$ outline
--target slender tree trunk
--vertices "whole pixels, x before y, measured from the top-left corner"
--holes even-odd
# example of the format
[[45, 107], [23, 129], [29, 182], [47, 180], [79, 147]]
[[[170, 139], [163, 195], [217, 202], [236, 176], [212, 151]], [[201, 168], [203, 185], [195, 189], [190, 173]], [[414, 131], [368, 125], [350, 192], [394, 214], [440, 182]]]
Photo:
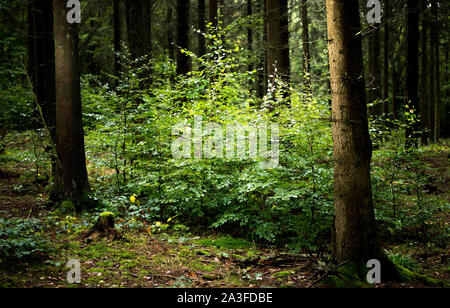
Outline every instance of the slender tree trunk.
[[288, 85], [290, 81], [290, 68], [289, 45], [288, 13], [288, 0], [266, 0], [267, 26], [267, 69], [269, 78], [273, 84], [275, 81], [275, 77], [278, 77]]
[[209, 0], [209, 21], [212, 25], [213, 29], [216, 29], [218, 25], [218, 4], [217, 0]]
[[39, 111], [37, 114], [39, 121], [38, 127], [47, 127], [49, 135], [52, 143], [47, 149], [52, 151], [51, 160], [53, 182], [49, 200], [58, 201], [58, 191], [60, 191], [61, 183], [57, 174], [57, 155], [54, 151], [57, 140], [56, 127], [56, 104], [55, 81], [55, 54], [53, 34], [53, 0], [28, 0], [28, 24], [29, 28], [28, 55], [28, 72], [31, 79], [36, 100], [35, 104], [39, 104], [42, 112], [43, 120]]
[[309, 37], [309, 32], [308, 9], [308, 0], [301, 0], [301, 10], [302, 32], [302, 38], [303, 60], [303, 71], [305, 89], [310, 96], [312, 93], [311, 70], [310, 64], [311, 62], [310, 48]]
[[[248, 27], [247, 32], [247, 42], [249, 54], [252, 54], [253, 50], [253, 34], [252, 27]], [[249, 17], [253, 15], [253, 13], [252, 0], [247, 0], [247, 17]], [[253, 71], [253, 64], [251, 63], [249, 63], [248, 67], [248, 71]]]
[[370, 179], [371, 145], [368, 128], [365, 86], [363, 75], [362, 46], [360, 31], [360, 21], [358, 0], [326, 0], [329, 49], [330, 75], [332, 94], [332, 111], [334, 156], [335, 202], [335, 258], [337, 262], [351, 261], [361, 264], [366, 263], [369, 259], [378, 258], [380, 250], [376, 238], [374, 212]]
[[198, 53], [200, 57], [204, 56], [206, 53], [206, 43], [204, 34], [206, 33], [206, 5], [205, 0], [198, 0], [198, 29], [201, 33], [198, 34]]
[[[418, 63], [418, 57], [419, 41], [418, 37], [419, 17], [419, 0], [408, 0], [407, 5], [407, 24], [408, 28], [407, 39], [407, 54], [406, 77], [406, 94], [408, 109], [417, 115], [418, 108], [418, 74], [419, 70]], [[417, 147], [417, 142], [419, 126], [417, 121], [416, 121], [406, 129], [406, 142], [407, 146]]]
[[379, 102], [381, 98], [381, 77], [380, 54], [380, 26], [374, 23], [372, 32], [369, 37], [369, 61], [368, 92], [368, 102], [371, 104], [375, 104], [370, 110], [371, 114], [376, 115], [380, 115], [382, 110], [382, 106]]
[[433, 8], [434, 16], [434, 21], [436, 29], [435, 38], [433, 41], [434, 46], [435, 60], [435, 75], [436, 73], [435, 82], [435, 122], [434, 126], [435, 130], [434, 129], [435, 134], [434, 138], [435, 142], [439, 142], [440, 134], [440, 103], [441, 99], [440, 68], [440, 44], [439, 31], [436, 31], [440, 24], [439, 19], [439, 14], [437, 6], [437, 2], [438, 1], [434, 0], [434, 10]]
[[389, 25], [390, 17], [390, 4], [389, 0], [384, 0], [385, 5], [384, 30], [384, 85], [383, 87], [384, 91], [384, 95], [383, 112], [387, 117], [389, 114], [389, 56], [390, 58], [389, 51], [390, 29]]
[[177, 45], [178, 49], [177, 54], [177, 75], [182, 75], [187, 74], [190, 70], [190, 64], [189, 58], [186, 54], [182, 53], [179, 49], [189, 49], [189, 9], [190, 5], [189, 0], [177, 0]]
[[259, 57], [258, 66], [258, 81], [257, 92], [258, 98], [263, 98], [265, 94], [266, 90], [267, 76], [266, 72], [267, 66], [266, 62], [267, 58], [266, 47], [267, 46], [266, 39], [266, 33], [267, 35], [266, 26], [266, 11], [265, 7], [266, 1], [258, 1], [257, 4], [258, 11], [263, 21], [262, 30], [258, 31], [259, 39], [258, 38], [260, 54], [258, 53]]
[[421, 144], [426, 145], [428, 141], [428, 136], [427, 132], [428, 126], [428, 78], [428, 68], [427, 64], [428, 60], [428, 54], [427, 50], [428, 36], [427, 37], [428, 30], [426, 16], [427, 0], [421, 0], [422, 29], [421, 44], [422, 45], [421, 62], [421, 104], [420, 102], [421, 128], [422, 132], [421, 137]]
[[[136, 68], [146, 64], [151, 58], [152, 49], [151, 44], [151, 23], [150, 0], [126, 0], [127, 29], [129, 48], [132, 60], [141, 59], [145, 58], [144, 62], [140, 61], [136, 62], [134, 66]], [[150, 74], [150, 70], [144, 70], [141, 75], [142, 78], [147, 78]], [[147, 86], [150, 84], [149, 79], [147, 82], [143, 82], [142, 86]]]
[[120, 78], [121, 67], [120, 66], [120, 55], [119, 55], [121, 51], [121, 39], [120, 8], [120, 0], [114, 0], [113, 4], [114, 36], [114, 75], [118, 78]]
[[69, 24], [66, 19], [67, 13], [66, 0], [54, 0], [54, 28], [55, 50], [56, 94], [56, 115], [57, 149], [60, 166], [59, 174], [62, 185], [59, 196], [61, 200], [76, 199], [84, 195], [89, 191], [84, 144], [84, 135], [82, 123], [82, 116], [80, 86], [80, 76], [78, 58], [78, 33], [76, 24]]
[[[428, 118], [429, 122], [429, 138], [430, 142], [436, 142], [436, 131], [435, 127], [436, 109], [436, 62], [434, 48], [434, 43], [437, 39], [438, 36], [435, 21], [434, 23], [434, 19], [430, 24], [430, 33], [431, 39], [429, 49], [430, 61], [429, 65], [430, 69], [429, 78], [430, 76], [430, 86], [429, 109], [429, 116]], [[433, 20], [436, 15], [437, 0], [432, 0], [431, 13]]]
[[174, 38], [174, 33], [172, 23], [173, 25], [173, 9], [170, 4], [171, 3], [168, 3], [167, 14], [166, 18], [167, 36], [167, 42], [166, 40], [167, 45], [168, 57], [173, 61], [175, 61], [175, 57]]

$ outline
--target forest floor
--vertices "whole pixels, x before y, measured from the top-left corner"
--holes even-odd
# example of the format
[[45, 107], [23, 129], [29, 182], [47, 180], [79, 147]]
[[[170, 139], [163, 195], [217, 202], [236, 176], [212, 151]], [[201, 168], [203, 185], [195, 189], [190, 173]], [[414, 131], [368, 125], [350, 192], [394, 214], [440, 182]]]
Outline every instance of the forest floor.
[[[213, 235], [205, 236], [175, 233], [152, 234], [136, 231], [124, 231], [121, 239], [113, 241], [101, 239], [88, 243], [78, 234], [71, 234], [70, 230], [63, 232], [53, 224], [42, 231], [42, 236], [51, 242], [51, 249], [37, 261], [13, 262], [0, 259], [0, 287], [43, 287], [47, 288], [66, 287], [239, 287], [247, 288], [270, 287], [309, 287], [317, 278], [316, 263], [307, 255], [295, 256], [281, 250], [258, 246], [251, 242], [226, 236]], [[50, 218], [63, 224], [66, 219], [63, 215], [57, 215], [45, 205], [48, 194], [45, 188], [46, 182], [36, 182], [32, 173], [33, 163], [28, 160], [15, 159], [8, 162], [3, 162], [0, 169], [0, 218], [11, 219], [15, 217], [24, 218], [36, 218], [46, 225]], [[392, 251], [407, 255], [419, 265], [418, 272], [443, 280], [450, 281], [449, 252], [448, 247], [429, 249], [426, 243], [416, 243], [388, 244], [384, 245]], [[446, 147], [423, 157], [424, 162], [431, 163], [430, 176], [439, 178], [438, 187], [443, 198], [450, 202], [450, 147]], [[66, 279], [67, 271], [66, 264], [69, 259], [79, 259], [81, 264], [81, 283], [69, 285]], [[23, 153], [28, 145], [26, 141], [18, 140], [8, 146], [8, 153]], [[408, 283], [383, 283], [376, 287], [426, 287], [416, 280]], [[444, 218], [448, 227], [448, 212]]]

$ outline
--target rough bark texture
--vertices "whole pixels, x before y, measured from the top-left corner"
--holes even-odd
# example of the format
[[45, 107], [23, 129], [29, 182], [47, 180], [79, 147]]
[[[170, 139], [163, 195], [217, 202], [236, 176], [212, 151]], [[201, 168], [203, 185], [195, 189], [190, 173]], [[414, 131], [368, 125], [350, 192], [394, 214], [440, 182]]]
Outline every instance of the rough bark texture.
[[[410, 110], [417, 114], [418, 108], [418, 74], [419, 70], [418, 61], [419, 39], [418, 37], [419, 17], [419, 0], [408, 0], [407, 21], [407, 56], [406, 75], [406, 96], [408, 108]], [[407, 146], [417, 146], [417, 140], [418, 136], [417, 132], [419, 128], [418, 122], [414, 122], [414, 124], [409, 126], [406, 130]]]
[[301, 0], [301, 9], [302, 31], [302, 38], [303, 60], [303, 64], [304, 84], [306, 90], [310, 95], [312, 91], [311, 74], [311, 69], [310, 65], [311, 61], [310, 49], [309, 36], [308, 8], [307, 9], [308, 0]]
[[266, 0], [267, 28], [267, 67], [269, 78], [274, 82], [275, 68], [277, 71], [277, 76], [281, 78], [284, 82], [289, 83], [290, 79], [290, 69], [289, 46], [288, 15], [288, 0]]
[[61, 164], [59, 172], [61, 183], [61, 190], [59, 194], [60, 199], [77, 199], [89, 191], [84, 145], [84, 136], [82, 124], [82, 116], [80, 86], [80, 79], [78, 57], [78, 34], [76, 24], [69, 24], [66, 19], [67, 12], [65, 0], [54, 0], [54, 28], [55, 50], [56, 94], [56, 116], [57, 138], [57, 150], [59, 159]]
[[335, 258], [337, 262], [350, 261], [364, 263], [368, 260], [379, 256], [379, 247], [376, 241], [374, 214], [370, 177], [371, 145], [368, 128], [365, 87], [363, 75], [362, 48], [361, 37], [358, 33], [360, 29], [360, 20], [357, 0], [326, 0], [329, 48], [330, 75], [332, 94], [332, 119], [333, 123], [335, 200]]
[[181, 75], [186, 74], [190, 71], [190, 64], [189, 57], [180, 51], [180, 49], [189, 49], [189, 4], [190, 0], [177, 0], [177, 45], [178, 49], [177, 54], [177, 75]]

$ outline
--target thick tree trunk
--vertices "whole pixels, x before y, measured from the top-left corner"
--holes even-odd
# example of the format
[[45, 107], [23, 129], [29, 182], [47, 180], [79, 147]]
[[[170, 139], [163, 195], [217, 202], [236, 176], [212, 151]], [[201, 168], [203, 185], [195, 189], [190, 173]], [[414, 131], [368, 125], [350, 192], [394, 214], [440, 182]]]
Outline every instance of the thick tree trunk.
[[82, 123], [82, 116], [80, 86], [80, 79], [78, 57], [78, 34], [76, 24], [69, 24], [66, 19], [67, 11], [66, 5], [67, 1], [63, 0], [54, 0], [54, 28], [55, 50], [56, 94], [56, 115], [57, 147], [58, 157], [60, 161], [60, 165], [59, 176], [61, 180], [61, 190], [59, 193], [59, 200], [76, 199], [84, 195], [89, 191], [84, 144], [84, 135]]
[[379, 256], [379, 247], [376, 240], [374, 213], [370, 178], [371, 144], [368, 127], [365, 87], [363, 74], [362, 49], [358, 0], [326, 0], [329, 48], [330, 74], [332, 93], [332, 113], [334, 150], [335, 208], [335, 258], [337, 262], [351, 261], [361, 264]]
[[[408, 110], [414, 112], [417, 116], [418, 106], [418, 74], [419, 70], [418, 63], [418, 57], [419, 41], [418, 37], [419, 17], [419, 0], [408, 0], [407, 5], [407, 48], [406, 83], [406, 91], [407, 105], [409, 106]], [[417, 121], [407, 127], [406, 132], [406, 142], [407, 146], [417, 147], [417, 142], [419, 126]]]
[[310, 65], [311, 61], [310, 49], [309, 38], [309, 31], [308, 10], [307, 6], [308, 4], [308, 0], [301, 0], [301, 10], [302, 32], [302, 39], [303, 61], [303, 75], [304, 85], [307, 92], [310, 96], [312, 94], [311, 69]]
[[267, 26], [267, 69], [269, 78], [273, 84], [275, 81], [275, 77], [281, 78], [282, 81], [288, 85], [290, 81], [290, 68], [289, 45], [288, 13], [288, 0], [266, 0]]
[[182, 75], [187, 74], [190, 70], [190, 64], [189, 57], [185, 54], [180, 51], [180, 48], [188, 50], [189, 46], [189, 9], [190, 5], [189, 0], [177, 0], [177, 45], [178, 49], [177, 54], [177, 75]]

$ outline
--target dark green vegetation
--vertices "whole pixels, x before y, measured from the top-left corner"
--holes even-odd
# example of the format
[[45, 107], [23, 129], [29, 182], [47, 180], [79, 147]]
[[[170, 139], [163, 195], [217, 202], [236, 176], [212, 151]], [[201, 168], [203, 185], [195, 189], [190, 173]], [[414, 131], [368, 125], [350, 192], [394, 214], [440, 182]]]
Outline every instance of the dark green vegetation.
[[[332, 119], [329, 74], [325, 1], [272, 1], [270, 7], [286, 13], [265, 14], [265, 1], [211, 1], [205, 6], [189, 1], [83, 1], [82, 21], [66, 49], [74, 51], [70, 60], [53, 59], [47, 46], [53, 23], [47, 29], [41, 21], [52, 19], [52, 12], [35, 9], [43, 3], [52, 7], [51, 1], [0, 0], [0, 249], [0, 287], [67, 287], [65, 263], [71, 258], [82, 261], [82, 287], [295, 287], [320, 286], [317, 279], [336, 270], [353, 274], [360, 264], [337, 268], [333, 261], [335, 199]], [[370, 167], [371, 195], [362, 196], [373, 201], [378, 236], [389, 260], [402, 267], [403, 282], [383, 282], [381, 286], [442, 286], [449, 282], [450, 146], [448, 83], [448, 46], [447, 5], [446, 1], [420, 1], [419, 16], [420, 54], [411, 57], [414, 36], [407, 36], [408, 27], [417, 25], [403, 8], [418, 2], [404, 0], [383, 7], [390, 19], [375, 29], [365, 22], [365, 1], [360, 2], [362, 45], [370, 134], [373, 149]], [[238, 123], [277, 124], [280, 129], [280, 165], [272, 169], [260, 169], [260, 159], [176, 159], [171, 152], [173, 126], [184, 121], [192, 127], [195, 115], [222, 126]], [[80, 175], [81, 189], [72, 191], [67, 176], [87, 169], [88, 183]], [[334, 276], [323, 285], [347, 286], [349, 282]], [[66, 29], [60, 29], [52, 40], [61, 45]], [[65, 153], [76, 150], [78, 162], [73, 164]], [[382, 81], [379, 70], [382, 49], [385, 67]], [[416, 66], [404, 67], [419, 56], [421, 73]], [[82, 125], [67, 124], [74, 113]], [[66, 104], [78, 107], [81, 96], [82, 116]], [[269, 18], [280, 18], [266, 30]], [[78, 136], [64, 145], [61, 138]], [[62, 17], [54, 25], [66, 26]], [[179, 21], [176, 9], [184, 11]], [[407, 79], [407, 71], [418, 73]], [[383, 43], [379, 31], [384, 31]]]

